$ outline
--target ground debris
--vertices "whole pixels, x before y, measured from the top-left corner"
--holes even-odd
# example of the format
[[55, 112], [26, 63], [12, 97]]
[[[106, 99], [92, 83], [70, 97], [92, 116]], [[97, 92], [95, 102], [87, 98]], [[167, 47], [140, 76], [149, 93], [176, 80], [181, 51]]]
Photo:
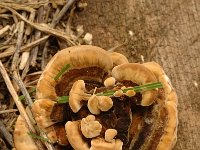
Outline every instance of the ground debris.
[[[19, 96], [24, 107], [31, 105], [35, 98], [35, 87], [43, 69], [44, 69], [47, 63], [58, 50], [71, 46], [83, 44], [89, 44], [88, 42], [84, 42], [85, 33], [82, 25], [74, 27], [72, 23], [72, 20], [77, 10], [79, 11], [84, 9], [88, 4], [83, 0], [67, 0], [69, 1], [61, 0], [1, 0], [0, 7], [0, 63], [2, 63], [1, 69], [5, 67], [5, 69], [11, 80], [14, 90]], [[15, 122], [21, 110], [16, 105], [16, 100], [12, 98], [6, 85], [4, 76], [1, 71], [0, 78], [0, 123], [6, 128], [2, 128], [3, 134], [0, 131], [0, 149], [10, 149], [14, 148], [12, 137], [12, 133], [14, 129]], [[52, 149], [50, 145], [46, 145], [48, 150]], [[28, 113], [26, 114], [30, 117]]]

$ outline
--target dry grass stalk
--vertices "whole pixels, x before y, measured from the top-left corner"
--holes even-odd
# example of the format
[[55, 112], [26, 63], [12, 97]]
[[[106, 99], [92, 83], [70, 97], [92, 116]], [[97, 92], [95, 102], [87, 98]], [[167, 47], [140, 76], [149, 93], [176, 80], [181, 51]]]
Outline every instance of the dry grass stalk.
[[0, 111], [0, 114], [8, 113], [17, 112], [19, 110], [17, 109], [7, 109], [9, 110], [4, 110]]
[[[70, 37], [65, 34], [66, 33], [52, 28], [47, 25], [35, 23], [29, 21], [21, 15], [16, 11], [13, 9], [9, 7], [5, 6], [5, 8], [9, 10], [14, 14], [24, 21], [25, 22], [38, 30], [40, 30], [42, 32], [56, 36], [64, 40], [71, 45], [78, 45], [72, 41]], [[1, 3], [0, 6], [1, 8]]]
[[9, 30], [10, 26], [11, 25], [8, 25], [6, 26], [0, 30], [0, 37], [3, 37], [5, 32], [7, 32]]
[[0, 133], [2, 133], [8, 143], [12, 146], [14, 146], [13, 137], [12, 136], [7, 130], [3, 122], [0, 120]]
[[[38, 45], [43, 42], [47, 40], [49, 36], [45, 36], [33, 42], [26, 45], [22, 46], [20, 52], [26, 51], [30, 51], [31, 49], [32, 48], [36, 46], [37, 45]], [[12, 50], [11, 50], [7, 52], [0, 53], [0, 59], [6, 57], [13, 55], [15, 51], [13, 48]], [[9, 48], [11, 46], [6, 46], [6, 48]]]
[[[17, 107], [19, 111], [21, 116], [23, 117], [27, 125], [27, 126], [31, 132], [36, 133], [36, 131], [29, 118], [29, 117], [26, 112], [22, 103], [21, 102], [20, 100], [19, 102], [18, 96], [15, 90], [7, 73], [0, 59], [0, 71], [10, 93], [13, 98], [13, 100], [14, 100]], [[38, 142], [35, 142], [39, 149], [44, 149], [44, 147], [42, 145], [41, 141], [36, 141]]]
[[[64, 6], [61, 10], [60, 12], [56, 13], [55, 14], [55, 15], [50, 26], [53, 28], [55, 28], [55, 27], [59, 22], [64, 15], [72, 4], [76, 1], [74, 0], [69, 0]], [[42, 60], [41, 67], [43, 71], [47, 63], [47, 45], [48, 45], [46, 42], [43, 50]], [[78, 45], [74, 42], [70, 43], [73, 45]], [[56, 12], [58, 10], [57, 8]]]
[[[19, 54], [23, 38], [24, 26], [24, 21], [21, 21], [20, 26], [18, 33], [17, 43], [16, 44], [16, 49], [14, 54], [12, 63], [11, 68], [12, 71], [17, 71], [17, 67], [19, 58]], [[24, 16], [27, 14], [23, 13]]]
[[35, 11], [34, 7], [35, 8], [41, 7], [40, 6], [41, 4], [30, 5], [32, 6], [30, 7], [31, 6], [25, 3], [23, 4], [19, 4], [11, 2], [10, 3], [6, 2], [1, 2], [1, 5], [5, 7], [10, 7], [16, 10], [23, 10], [29, 12]]
[[[17, 2], [13, 0], [2, 0], [0, 4], [0, 37], [2, 34], [3, 37], [0, 42], [0, 66], [0, 70], [8, 88], [13, 98], [9, 98], [10, 102], [9, 107], [6, 108], [9, 110], [0, 110], [0, 114], [9, 113], [11, 120], [12, 125], [15, 121], [17, 116], [15, 113], [18, 109], [21, 115], [25, 120], [30, 132], [32, 132], [47, 138], [44, 132], [39, 129], [35, 123], [34, 119], [30, 110], [30, 108], [33, 102], [26, 88], [31, 88], [36, 85], [41, 72], [37, 72], [35, 71], [40, 71], [41, 64], [45, 68], [49, 56], [50, 58], [55, 52], [49, 53], [49, 45], [54, 46], [50, 41], [48, 46], [47, 42], [48, 38], [52, 35], [58, 38], [58, 47], [61, 47], [59, 41], [64, 41], [66, 46], [70, 46], [79, 44], [80, 40], [76, 40], [81, 37], [76, 37], [71, 29], [71, 22], [76, 5], [72, 6], [68, 19], [60, 22], [63, 17], [69, 9], [77, 0], [69, 0], [66, 2], [62, 1], [40, 0], [32, 1], [34, 0], [25, 0], [27, 2], [23, 2], [24, 0], [21, 0]], [[18, 99], [17, 92], [15, 92], [20, 90], [25, 97], [27, 106], [28, 110], [29, 109], [28, 113], [24, 111], [24, 107]], [[13, 80], [12, 84], [5, 69], [10, 67], [10, 62], [12, 62], [11, 68]], [[53, 146], [49, 143], [44, 143], [48, 150], [54, 150]], [[38, 145], [39, 149], [45, 149], [41, 142], [36, 140]], [[17, 109], [13, 109], [14, 107], [14, 102], [17, 106]], [[10, 126], [9, 131], [13, 131], [13, 127]], [[13, 55], [13, 57], [7, 58], [6, 57], [10, 56]], [[19, 69], [23, 72], [19, 74]], [[14, 89], [14, 84], [18, 88]], [[21, 58], [21, 64], [18, 63]], [[8, 127], [9, 122], [5, 125]], [[41, 55], [41, 49], [43, 53], [41, 57]], [[32, 73], [33, 71], [33, 75], [27, 73]], [[66, 27], [68, 28], [67, 31], [66, 33]], [[4, 64], [4, 66], [1, 62], [1, 60]], [[34, 70], [36, 73], [34, 76]], [[46, 24], [50, 24], [49, 26]]]

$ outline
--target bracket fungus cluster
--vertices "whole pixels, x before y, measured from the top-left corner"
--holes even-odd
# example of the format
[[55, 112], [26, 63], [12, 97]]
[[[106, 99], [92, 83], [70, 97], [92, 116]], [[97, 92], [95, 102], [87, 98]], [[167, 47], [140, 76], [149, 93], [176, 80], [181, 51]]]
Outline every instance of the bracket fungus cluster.
[[[46, 134], [49, 142], [59, 149], [92, 150], [136, 150], [140, 149], [151, 150], [171, 150], [176, 142], [177, 132], [177, 98], [176, 93], [164, 71], [161, 66], [154, 62], [149, 62], [141, 64], [137, 63], [129, 63], [127, 59], [124, 55], [117, 53], [110, 53], [96, 46], [82, 45], [72, 47], [59, 51], [50, 61], [43, 72], [38, 82], [36, 90], [36, 100], [32, 106], [32, 112], [38, 127], [42, 129]], [[31, 136], [27, 134], [28, 130], [23, 119], [20, 115], [15, 125], [14, 138], [15, 146], [17, 150], [27, 150], [27, 144], [30, 150], [38, 150]], [[66, 64], [71, 66], [56, 81], [55, 78]], [[59, 97], [66, 97], [66, 103], [58, 103]], [[159, 88], [153, 83], [162, 83], [163, 87]]]

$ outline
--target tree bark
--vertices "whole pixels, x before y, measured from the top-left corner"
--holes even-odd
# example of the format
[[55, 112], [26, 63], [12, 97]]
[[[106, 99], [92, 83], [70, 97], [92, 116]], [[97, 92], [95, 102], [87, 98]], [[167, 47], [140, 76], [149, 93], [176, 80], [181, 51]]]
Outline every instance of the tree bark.
[[165, 71], [170, 78], [177, 92], [179, 100], [178, 111], [179, 109], [179, 116], [178, 139], [174, 150], [195, 150], [200, 149], [200, 86], [200, 16], [200, 0], [116, 0], [90, 0], [88, 3], [88, 7], [77, 15], [74, 20], [74, 25], [84, 25], [85, 31], [93, 34], [93, 44], [101, 47], [107, 49], [111, 48], [119, 44], [126, 43], [125, 47], [117, 50], [129, 58], [130, 62], [141, 62], [143, 57], [145, 61], [155, 61], [162, 65]]

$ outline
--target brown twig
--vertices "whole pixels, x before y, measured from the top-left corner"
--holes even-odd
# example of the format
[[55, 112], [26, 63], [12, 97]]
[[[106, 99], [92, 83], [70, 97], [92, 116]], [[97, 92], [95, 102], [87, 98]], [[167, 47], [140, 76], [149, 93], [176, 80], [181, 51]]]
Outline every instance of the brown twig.
[[[48, 15], [46, 10], [44, 9], [48, 6], [45, 5], [45, 6], [40, 7], [38, 10], [37, 22], [40, 23], [45, 22], [43, 23], [47, 23], [43, 20], [45, 20], [45, 15]], [[39, 46], [36, 46], [36, 48], [35, 46], [31, 52], [31, 57], [29, 66], [30, 65], [32, 65], [34, 67], [36, 65], [36, 61], [38, 52]], [[36, 31], [35, 36], [35, 40], [39, 39], [41, 35], [41, 32], [40, 31]]]
[[53, 26], [51, 27], [55, 27], [61, 19], [65, 14], [70, 7], [75, 1], [76, 0], [68, 0], [67, 2], [56, 17], [54, 18], [51, 25]]
[[[55, 27], [59, 22], [64, 15], [72, 4], [76, 1], [74, 0], [69, 0], [64, 6], [58, 14], [56, 13], [52, 21], [51, 26], [52, 28], [56, 28]], [[43, 71], [47, 63], [47, 49], [48, 43], [45, 43], [42, 56], [41, 68]], [[75, 42], [74, 44], [76, 45]]]
[[15, 109], [7, 109], [9, 110], [4, 110], [0, 111], [0, 114], [8, 113], [17, 112], [19, 110]]
[[10, 27], [10, 25], [6, 25], [4, 28], [0, 29], [0, 37], [3, 37], [4, 33], [8, 31]]
[[24, 85], [22, 80], [19, 74], [15, 71], [13, 73], [13, 78], [19, 87], [21, 91], [25, 97], [25, 99], [29, 107], [31, 108], [31, 107], [33, 103], [33, 102], [25, 86]]
[[[20, 53], [21, 52], [28, 51], [32, 50], [30, 49], [32, 48], [47, 40], [49, 36], [47, 36], [49, 35], [45, 36], [33, 42], [21, 47]], [[10, 56], [14, 54], [15, 50], [13, 50], [15, 49], [11, 50], [7, 52], [0, 53], [0, 59], [6, 57]], [[6, 46], [7, 48], [11, 46]]]
[[[35, 67], [36, 63], [37, 56], [39, 48], [39, 46], [37, 46], [33, 48], [31, 52], [31, 56], [30, 63], [31, 66]], [[35, 36], [35, 40], [36, 40], [40, 39], [41, 33], [40, 31], [36, 31]]]
[[[16, 71], [17, 70], [17, 66], [19, 62], [18, 63], [19, 59], [19, 54], [22, 42], [24, 29], [24, 21], [21, 21], [20, 23], [20, 27], [19, 28], [17, 41], [16, 45], [16, 49], [14, 54], [12, 63], [11, 68], [12, 71]], [[23, 17], [24, 16], [27, 14], [23, 13]]]
[[[70, 37], [65, 34], [66, 33], [52, 28], [47, 25], [37, 24], [39, 23], [34, 23], [29, 21], [13, 9], [9, 7], [4, 6], [5, 8], [9, 10], [14, 14], [18, 16], [20, 18], [25, 22], [27, 23], [38, 30], [39, 30], [48, 34], [50, 34], [58, 37], [66, 41], [67, 43], [68, 41], [71, 45], [75, 45], [77, 44], [73, 42], [70, 38]], [[0, 6], [1, 8], [1, 3]]]
[[13, 148], [14, 144], [12, 136], [7, 130], [5, 126], [1, 120], [0, 121], [0, 132], [5, 138], [8, 143], [9, 143]]
[[8, 39], [4, 42], [3, 43], [2, 45], [6, 45], [12, 40], [13, 36], [17, 33], [19, 27], [18, 23], [16, 26], [15, 24], [16, 28]]
[[[36, 131], [30, 120], [28, 115], [27, 115], [22, 103], [19, 100], [18, 96], [15, 90], [7, 73], [0, 59], [0, 71], [9, 91], [12, 96], [19, 111], [21, 116], [23, 117], [27, 125], [27, 126], [31, 132], [35, 133]], [[36, 141], [38, 142], [35, 142], [39, 149], [44, 149], [43, 144], [42, 146], [41, 141]]]
[[[36, 15], [36, 11], [32, 11], [30, 14], [29, 19], [30, 22], [33, 22]], [[31, 29], [32, 31], [31, 26], [28, 26], [26, 29], [25, 33], [26, 35], [30, 35], [31, 33]]]
[[[35, 11], [34, 10], [34, 8], [32, 7], [31, 7], [27, 5], [14, 3], [9, 3], [5, 2], [7, 3], [1, 2], [1, 5], [6, 7], [7, 6], [17, 10], [23, 10], [29, 12]], [[34, 7], [36, 8], [39, 7], [38, 5], [37, 7]]]
[[44, 70], [45, 66], [46, 68], [47, 60], [47, 52], [48, 48], [47, 50], [48, 43], [46, 42], [43, 49], [42, 56], [41, 66], [41, 70]]
[[[73, 7], [70, 12], [69, 17], [67, 21], [67, 24], [65, 29], [66, 33], [70, 36], [72, 31], [71, 28], [72, 19], [74, 14], [75, 7]], [[77, 39], [80, 37], [75, 38]]]

